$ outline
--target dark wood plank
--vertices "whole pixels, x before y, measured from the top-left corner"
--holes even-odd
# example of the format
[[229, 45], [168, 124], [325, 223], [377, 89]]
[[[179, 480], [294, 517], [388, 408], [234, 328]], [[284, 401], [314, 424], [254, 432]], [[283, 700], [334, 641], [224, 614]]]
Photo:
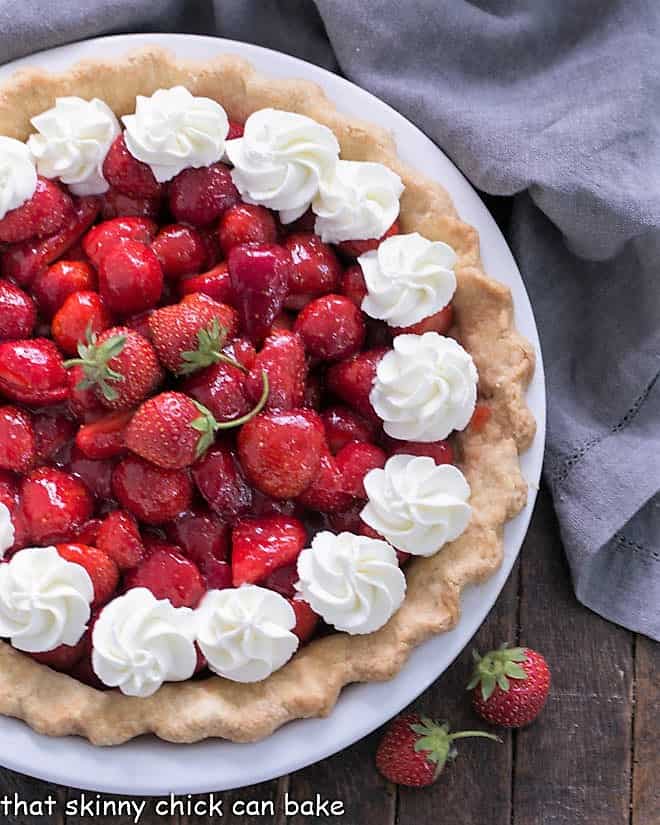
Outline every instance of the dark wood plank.
[[633, 777], [632, 825], [658, 825], [660, 820], [660, 646], [646, 637], [638, 636], [636, 642], [635, 670], [636, 674], [636, 697], [633, 752], [634, 756]]
[[[222, 822], [226, 825], [263, 825], [267, 823], [274, 825], [279, 825], [285, 821], [281, 813], [283, 806], [283, 797], [288, 788], [288, 776], [281, 779], [214, 795], [216, 799], [222, 799]], [[202, 812], [196, 815], [182, 817], [180, 825], [204, 825], [216, 819]], [[191, 798], [203, 803], [209, 799], [209, 795], [205, 794]]]
[[633, 662], [631, 633], [604, 620], [580, 605], [573, 594], [554, 514], [547, 491], [541, 490], [537, 514], [529, 533], [522, 558], [521, 601], [520, 611], [521, 643], [536, 647], [546, 655], [553, 675], [551, 694], [543, 714], [533, 725], [517, 733], [514, 761], [513, 825], [536, 825], [547, 822], [556, 825], [628, 825], [630, 804]]
[[[36, 822], [46, 825], [63, 825], [64, 821], [63, 811], [64, 807], [65, 789], [59, 786], [37, 780], [9, 770], [0, 770], [0, 821], [5, 825], [32, 825]], [[9, 804], [5, 807], [5, 800]]]
[[[503, 745], [481, 740], [464, 740], [457, 743], [458, 756], [455, 763], [448, 766], [445, 774], [431, 787], [421, 791], [403, 788], [399, 789], [398, 825], [420, 825], [424, 823], [480, 823], [487, 822], [491, 825], [509, 825], [511, 816], [512, 741], [510, 733], [503, 733]], [[447, 719], [454, 730], [468, 729], [489, 730], [488, 726], [473, 713], [465, 688], [472, 670], [471, 649], [476, 648], [482, 653], [499, 645], [504, 641], [515, 642], [517, 635], [519, 568], [518, 563], [514, 568], [496, 604], [475, 637], [446, 673], [413, 704], [413, 709], [440, 720]]]

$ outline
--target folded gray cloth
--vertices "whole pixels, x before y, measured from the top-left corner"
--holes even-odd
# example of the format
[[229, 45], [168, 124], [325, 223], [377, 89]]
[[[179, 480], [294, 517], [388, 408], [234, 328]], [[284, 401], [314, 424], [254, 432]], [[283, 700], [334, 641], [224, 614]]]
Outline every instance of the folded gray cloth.
[[657, 273], [660, 260], [660, 50], [660, 4], [639, 0], [429, 0], [350, 2], [346, 0], [216, 0], [214, 27], [207, 3], [168, 0], [66, 0], [57, 4], [0, 3], [0, 60], [111, 29], [203, 30], [276, 48], [339, 71], [407, 115], [446, 151], [478, 188], [495, 195], [515, 195], [510, 238], [532, 300], [541, 335], [548, 382], [548, 447], [545, 472], [554, 500], [578, 598], [597, 612], [627, 627], [660, 640], [660, 284]]

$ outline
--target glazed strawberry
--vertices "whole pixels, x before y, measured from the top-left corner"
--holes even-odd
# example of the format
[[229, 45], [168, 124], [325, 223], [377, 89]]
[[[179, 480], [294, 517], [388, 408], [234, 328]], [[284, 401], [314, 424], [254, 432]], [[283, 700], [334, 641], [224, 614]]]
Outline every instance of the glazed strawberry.
[[147, 524], [162, 524], [172, 519], [180, 513], [189, 509], [192, 498], [192, 484], [187, 472], [179, 470], [166, 470], [149, 463], [137, 456], [129, 455], [120, 461], [113, 472], [112, 487], [115, 497], [120, 503], [122, 507]]
[[330, 513], [344, 510], [351, 504], [352, 496], [345, 488], [344, 479], [335, 457], [324, 447], [321, 453], [319, 467], [311, 482], [297, 498], [298, 502], [307, 508], [324, 513]]
[[20, 473], [26, 473], [36, 460], [36, 440], [33, 424], [30, 416], [26, 413], [13, 406], [0, 406], [0, 468]]
[[296, 623], [292, 631], [299, 639], [302, 646], [312, 638], [317, 628], [320, 618], [314, 611], [308, 603], [303, 600], [298, 598], [294, 598], [289, 600], [296, 617]]
[[207, 259], [207, 250], [202, 236], [193, 228], [180, 224], [172, 224], [162, 228], [153, 242], [151, 247], [159, 260], [165, 279], [176, 279], [192, 273], [199, 273], [205, 268]]
[[91, 608], [96, 608], [106, 603], [115, 593], [119, 579], [119, 571], [114, 561], [103, 551], [87, 545], [75, 543], [56, 544], [57, 553], [66, 560], [83, 566], [91, 578], [94, 588], [94, 600]]
[[102, 298], [98, 293], [89, 291], [81, 291], [70, 294], [65, 300], [53, 319], [51, 327], [51, 335], [58, 346], [66, 355], [75, 355], [80, 344], [84, 342], [88, 333], [99, 333], [112, 326], [113, 320]]
[[250, 341], [245, 338], [235, 338], [224, 350], [248, 371], [252, 369], [256, 360], [256, 350]]
[[378, 363], [387, 351], [386, 348], [376, 348], [363, 351], [345, 360], [332, 365], [326, 374], [326, 384], [328, 389], [355, 410], [370, 421], [379, 422], [371, 404], [369, 397], [375, 378]]
[[125, 316], [135, 314], [149, 309], [158, 303], [163, 289], [163, 270], [157, 257], [151, 249], [140, 242], [128, 239], [123, 239], [106, 251], [98, 265], [100, 293], [109, 309], [119, 315]]
[[252, 502], [252, 492], [243, 475], [242, 469], [233, 452], [225, 444], [216, 444], [192, 467], [192, 474], [197, 488], [209, 506], [220, 518], [230, 522], [250, 511]]
[[97, 546], [97, 541], [100, 528], [102, 523], [101, 519], [93, 518], [86, 521], [75, 533], [75, 542], [92, 546]]
[[396, 335], [403, 334], [413, 334], [422, 335], [427, 332], [436, 332], [442, 335], [447, 335], [453, 323], [453, 305], [450, 303], [436, 313], [411, 326], [405, 327], [398, 327], [392, 328], [392, 334]]
[[207, 589], [223, 589], [232, 587], [232, 568], [228, 561], [213, 558], [208, 560], [203, 570], [200, 570], [202, 577]]
[[69, 408], [72, 414], [79, 420], [92, 421], [96, 418], [103, 416], [107, 413], [107, 409], [101, 402], [94, 385], [88, 385], [85, 378], [83, 367], [76, 364], [68, 369], [67, 381], [69, 389]]
[[48, 319], [52, 318], [70, 294], [80, 291], [93, 291], [96, 287], [96, 273], [90, 264], [84, 261], [60, 260], [38, 273], [32, 285], [32, 293], [43, 316]]
[[78, 346], [79, 357], [66, 362], [67, 367], [82, 367], [84, 377], [81, 385], [77, 385], [82, 391], [88, 387], [94, 387], [103, 405], [112, 409], [124, 409], [133, 407], [154, 390], [162, 378], [162, 372], [154, 349], [150, 343], [136, 332], [126, 327], [114, 327], [105, 331], [98, 337], [92, 333], [89, 337], [87, 343]]
[[161, 196], [143, 198], [139, 197], [132, 197], [121, 192], [113, 186], [103, 195], [101, 214], [103, 220], [109, 220], [120, 217], [142, 217], [157, 220], [162, 210], [163, 202]]
[[322, 242], [318, 236], [312, 233], [296, 233], [287, 235], [282, 244], [289, 250], [292, 262], [286, 306], [299, 310], [313, 298], [324, 294], [338, 292], [341, 280], [342, 267], [332, 247]]
[[99, 527], [95, 545], [107, 554], [116, 564], [120, 571], [135, 567], [144, 559], [145, 551], [136, 520], [130, 513], [122, 510], [116, 510], [107, 514]]
[[216, 163], [209, 166], [196, 169], [190, 168], [179, 173], [169, 184], [169, 202], [170, 210], [176, 220], [198, 226], [206, 226], [214, 222], [240, 199], [231, 177], [230, 169], [224, 163]]
[[221, 353], [224, 346], [238, 333], [238, 319], [236, 311], [227, 304], [220, 304], [207, 296], [201, 294], [187, 295], [180, 303], [160, 308], [150, 316], [149, 321], [153, 343], [161, 363], [173, 372], [186, 374], [205, 367], [224, 359]]
[[32, 299], [18, 287], [4, 280], [0, 280], [0, 340], [24, 339], [30, 337], [36, 323], [36, 309]]
[[127, 149], [123, 134], [119, 134], [112, 144], [105, 158], [103, 165], [103, 175], [110, 185], [124, 194], [136, 198], [150, 198], [157, 197], [163, 192], [163, 185], [157, 181], [150, 167], [146, 164], [136, 159]]
[[113, 458], [125, 452], [126, 448], [126, 429], [133, 416], [133, 412], [116, 412], [105, 416], [79, 428], [75, 438], [75, 443], [79, 450], [88, 458], [95, 460]]
[[363, 499], [367, 498], [363, 482], [365, 475], [373, 469], [384, 467], [387, 457], [384, 451], [374, 444], [353, 442], [344, 446], [337, 454], [335, 459], [343, 480], [343, 489], [354, 497]]
[[112, 478], [114, 467], [114, 461], [110, 459], [89, 459], [74, 443], [70, 458], [65, 468], [70, 474], [81, 480], [89, 492], [100, 502], [105, 502], [112, 497]]
[[348, 532], [359, 534], [360, 528], [363, 523], [359, 515], [364, 507], [364, 500], [353, 500], [351, 504], [344, 510], [338, 511], [328, 514], [328, 521], [332, 531], [337, 533]]
[[190, 512], [182, 513], [166, 525], [167, 538], [174, 544], [179, 546], [183, 554], [194, 562], [204, 575], [212, 566], [211, 560], [226, 561], [229, 553], [229, 526], [208, 510], [199, 508]]
[[17, 243], [31, 239], [49, 236], [59, 231], [72, 216], [73, 212], [71, 197], [55, 182], [39, 176], [35, 191], [31, 198], [20, 206], [6, 213], [5, 217], [0, 220], [0, 243]]
[[87, 648], [88, 642], [85, 633], [81, 639], [76, 645], [72, 646], [62, 644], [52, 650], [43, 652], [29, 654], [34, 660], [56, 671], [66, 673], [70, 672], [83, 656]]
[[365, 419], [349, 408], [341, 405], [334, 405], [327, 408], [320, 413], [323, 421], [328, 445], [332, 453], [336, 454], [347, 444], [351, 442], [366, 442], [374, 440], [377, 429], [374, 423]]
[[303, 403], [303, 407], [315, 410], [320, 411], [323, 393], [323, 388], [320, 376], [314, 373], [310, 373], [307, 377], [305, 388]]
[[292, 331], [295, 320], [295, 316], [291, 313], [284, 310], [278, 314], [271, 325], [271, 332], [278, 330], [283, 330]]
[[174, 607], [196, 607], [206, 589], [199, 570], [192, 561], [186, 558], [174, 548], [162, 547], [154, 551], [137, 567], [125, 573], [124, 582], [127, 590], [138, 587], [144, 587], [151, 591], [156, 598], [169, 600]]
[[37, 461], [41, 463], [48, 463], [57, 461], [75, 436], [76, 430], [75, 424], [68, 415], [55, 408], [32, 414], [32, 423], [34, 430]]
[[29, 286], [40, 271], [65, 254], [70, 248], [74, 246], [91, 225], [99, 213], [100, 203], [97, 197], [75, 198], [72, 216], [58, 232], [42, 240], [31, 240], [10, 246], [0, 254], [0, 270], [5, 278], [10, 279], [21, 286]]
[[[230, 421], [246, 415], [252, 407], [251, 401], [247, 394], [246, 387], [246, 375], [241, 369], [226, 362], [221, 361], [191, 375], [181, 386], [182, 391], [207, 408], [218, 422]], [[262, 389], [262, 377], [259, 373], [260, 389]]]
[[242, 427], [238, 435], [238, 455], [249, 481], [262, 492], [275, 498], [283, 499], [296, 497], [308, 487], [319, 470], [321, 452], [324, 447], [324, 430], [320, 418], [310, 410], [299, 409], [283, 412], [262, 412]]
[[142, 217], [124, 217], [104, 221], [93, 227], [85, 236], [83, 240], [83, 248], [85, 253], [96, 268], [98, 268], [105, 254], [124, 240], [132, 240], [149, 246], [158, 233], [158, 225], [154, 220]]
[[182, 295], [198, 293], [204, 294], [220, 303], [233, 303], [233, 293], [227, 264], [224, 260], [206, 272], [182, 278], [179, 285]]
[[443, 440], [435, 442], [424, 442], [400, 441], [393, 439], [387, 439], [388, 452], [392, 454], [403, 454], [419, 456], [428, 456], [433, 458], [436, 464], [450, 464], [454, 462], [454, 451], [451, 443], [447, 440]]
[[272, 244], [277, 241], [277, 226], [272, 213], [262, 206], [238, 203], [224, 212], [219, 222], [217, 232], [220, 245], [225, 258], [235, 246], [249, 243]]
[[279, 567], [268, 574], [261, 583], [261, 586], [279, 593], [289, 599], [293, 599], [296, 594], [295, 584], [299, 579], [297, 571], [297, 564], [295, 563], [283, 567]]
[[492, 412], [491, 408], [486, 404], [482, 402], [477, 402], [474, 412], [468, 426], [474, 431], [479, 432], [483, 430], [490, 419]]
[[475, 651], [475, 669], [467, 690], [472, 690], [473, 707], [477, 714], [492, 724], [508, 727], [521, 727], [530, 723], [536, 718], [544, 706], [549, 692], [551, 678], [548, 666], [543, 656], [530, 648], [509, 648], [504, 645], [497, 650], [490, 652], [482, 658]]
[[311, 301], [299, 314], [294, 325], [294, 330], [301, 336], [306, 350], [311, 356], [326, 360], [339, 360], [353, 355], [362, 347], [365, 337], [365, 325], [361, 311], [345, 296], [329, 294]]
[[396, 718], [389, 726], [379, 744], [376, 755], [376, 765], [380, 773], [392, 783], [412, 787], [424, 787], [433, 783], [438, 777], [447, 763], [455, 758], [456, 754], [453, 744], [458, 739], [470, 737], [480, 737], [500, 741], [494, 734], [478, 731], [464, 731], [451, 733], [447, 723], [439, 724], [426, 717], [421, 717], [415, 713], [406, 713]]
[[288, 410], [303, 406], [303, 401], [307, 366], [304, 348], [301, 338], [295, 333], [284, 330], [279, 330], [271, 333], [265, 340], [261, 350], [257, 355], [253, 366], [245, 380], [245, 390], [250, 400], [255, 403], [260, 399], [263, 389], [263, 371], [268, 375], [269, 389], [267, 404], [268, 409]]
[[357, 240], [350, 240], [341, 242], [337, 245], [339, 250], [345, 255], [354, 258], [358, 257], [366, 252], [376, 249], [380, 244], [385, 239], [400, 232], [398, 221], [395, 221], [385, 233], [379, 239]]
[[27, 530], [31, 539], [38, 544], [45, 544], [60, 537], [71, 535], [91, 516], [93, 507], [92, 499], [85, 485], [78, 479], [55, 468], [44, 467], [33, 471], [22, 479], [20, 493], [22, 511], [25, 517]]
[[253, 492], [252, 506], [250, 514], [254, 516], [262, 516], [278, 514], [285, 515], [294, 515], [298, 508], [296, 502], [289, 500], [282, 500], [273, 498], [255, 489]]
[[367, 293], [367, 289], [362, 270], [359, 264], [354, 264], [346, 269], [342, 276], [339, 292], [348, 298], [354, 303], [356, 307], [361, 308], [362, 303]]
[[34, 338], [27, 340], [8, 341], [0, 343], [0, 393], [12, 400], [30, 405], [41, 406], [59, 403], [68, 397], [68, 387], [66, 371], [59, 351], [53, 342], [43, 338]]
[[233, 247], [228, 256], [228, 263], [235, 303], [238, 310], [243, 331], [253, 341], [261, 341], [268, 332], [273, 321], [281, 311], [288, 288], [291, 261], [289, 253], [284, 247], [273, 244], [251, 244]]
[[236, 588], [243, 584], [261, 582], [272, 570], [293, 564], [306, 544], [307, 535], [303, 523], [296, 518], [279, 515], [265, 517], [242, 519], [235, 524], [232, 531], [232, 553], [231, 560], [233, 575], [233, 584]]
[[243, 136], [244, 132], [244, 127], [243, 123], [233, 120], [229, 120], [229, 130], [225, 140], [235, 139]]

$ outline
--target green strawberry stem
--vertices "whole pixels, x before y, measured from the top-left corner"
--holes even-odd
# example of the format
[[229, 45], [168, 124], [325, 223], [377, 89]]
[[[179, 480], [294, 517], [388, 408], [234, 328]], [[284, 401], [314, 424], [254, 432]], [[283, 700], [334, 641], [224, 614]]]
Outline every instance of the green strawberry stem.
[[77, 365], [82, 366], [84, 377], [77, 385], [77, 389], [82, 390], [97, 386], [107, 401], [113, 401], [117, 399], [119, 392], [107, 382], [123, 382], [125, 379], [123, 375], [109, 367], [109, 361], [121, 354], [126, 341], [126, 335], [122, 334], [112, 336], [102, 343], [98, 344], [97, 334], [93, 332], [90, 324], [87, 328], [84, 342], [80, 342], [77, 347], [79, 357], [64, 361], [64, 367], [68, 369]]
[[438, 723], [427, 717], [422, 717], [419, 724], [411, 724], [411, 730], [419, 736], [413, 747], [416, 752], [424, 751], [427, 759], [436, 765], [435, 778], [440, 774], [447, 761], [455, 758], [456, 752], [452, 746], [452, 742], [459, 739], [473, 737], [485, 738], [494, 741], [501, 742], [502, 740], [496, 735], [483, 731], [461, 731], [450, 734], [448, 722]]
[[502, 739], [496, 735], [483, 731], [460, 731], [449, 735], [449, 739], [452, 741], [457, 739], [477, 737], [490, 739], [501, 743]]
[[475, 662], [475, 669], [466, 689], [471, 690], [480, 685], [483, 701], [487, 701], [493, 693], [497, 685], [502, 691], [508, 691], [510, 687], [510, 679], [521, 680], [527, 679], [528, 675], [519, 663], [527, 661], [527, 654], [525, 648], [520, 647], [508, 648], [505, 642], [498, 650], [492, 651], [481, 657], [477, 651], [473, 651], [473, 658]]
[[179, 376], [189, 374], [219, 362], [223, 362], [244, 372], [248, 372], [247, 368], [242, 364], [222, 351], [226, 342], [227, 330], [219, 324], [218, 320], [214, 319], [207, 329], [200, 329], [197, 333], [198, 345], [196, 350], [184, 351], [181, 355], [182, 363], [178, 371]]
[[262, 393], [255, 407], [247, 413], [240, 417], [229, 421], [217, 422], [209, 409], [193, 399], [194, 406], [200, 411], [201, 415], [191, 422], [190, 426], [201, 434], [196, 446], [195, 457], [200, 458], [212, 444], [214, 440], [215, 432], [240, 426], [246, 423], [257, 415], [265, 406], [269, 393], [269, 380], [266, 371], [262, 369]]

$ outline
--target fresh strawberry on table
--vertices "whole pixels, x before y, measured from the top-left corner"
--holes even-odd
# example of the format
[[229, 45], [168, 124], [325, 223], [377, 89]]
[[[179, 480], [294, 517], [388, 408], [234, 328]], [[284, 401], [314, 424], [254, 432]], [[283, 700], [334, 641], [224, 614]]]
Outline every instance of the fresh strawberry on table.
[[233, 585], [237, 587], [243, 584], [261, 582], [272, 570], [292, 564], [306, 545], [307, 534], [303, 523], [296, 518], [282, 515], [272, 515], [259, 518], [246, 518], [239, 521], [234, 525], [232, 533], [232, 553], [231, 560], [233, 576]]
[[543, 656], [531, 648], [521, 647], [510, 648], [505, 645], [481, 657], [477, 652], [473, 653], [475, 664], [473, 676], [468, 685], [468, 690], [472, 691], [473, 706], [477, 714], [492, 724], [508, 727], [520, 727], [528, 724], [536, 718], [545, 704], [549, 692], [551, 678], [548, 666]]
[[380, 773], [387, 779], [395, 784], [418, 788], [430, 785], [437, 779], [447, 763], [455, 758], [457, 753], [453, 743], [461, 738], [478, 737], [500, 741], [494, 734], [481, 731], [462, 731], [451, 733], [447, 722], [438, 723], [427, 717], [421, 717], [415, 713], [406, 713], [396, 718], [388, 727], [378, 747], [376, 754], [376, 765]]

